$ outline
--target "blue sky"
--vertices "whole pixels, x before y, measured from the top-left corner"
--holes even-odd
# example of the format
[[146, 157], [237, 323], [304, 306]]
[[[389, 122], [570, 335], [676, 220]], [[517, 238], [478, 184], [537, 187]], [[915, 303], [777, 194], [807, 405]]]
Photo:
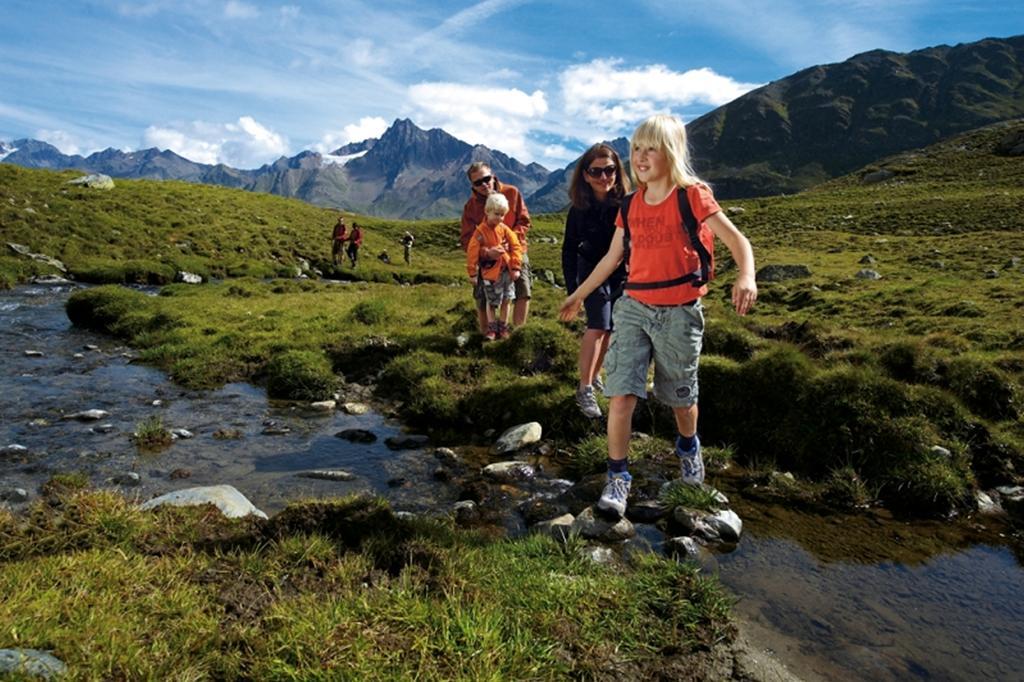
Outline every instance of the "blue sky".
[[346, 142], [379, 135], [394, 119], [409, 117], [422, 128], [440, 127], [467, 142], [487, 144], [525, 162], [536, 161], [552, 169], [564, 165], [592, 142], [628, 134], [639, 121], [655, 111], [671, 111], [689, 121], [757, 86], [812, 65], [839, 61], [874, 48], [902, 51], [1024, 33], [1024, 15], [1019, 0], [955, 1], [897, 0], [719, 0], [715, 2], [640, 0], [635, 2], [494, 0], [439, 2], [329, 0], [268, 2], [253, 0], [2, 0], [0, 12], [0, 141], [32, 137], [50, 142], [66, 153], [87, 153], [111, 146], [127, 150], [158, 146], [197, 161], [251, 168], [306, 149], [327, 152]]

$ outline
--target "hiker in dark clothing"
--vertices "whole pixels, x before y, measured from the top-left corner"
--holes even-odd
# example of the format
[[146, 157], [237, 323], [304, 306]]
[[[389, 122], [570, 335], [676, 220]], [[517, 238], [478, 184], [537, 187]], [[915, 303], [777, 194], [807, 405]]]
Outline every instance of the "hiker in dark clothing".
[[342, 252], [344, 242], [348, 239], [347, 231], [344, 216], [339, 216], [332, 233], [332, 258], [334, 266], [338, 265], [339, 256]]
[[348, 240], [349, 244], [347, 248], [347, 254], [350, 260], [352, 268], [355, 268], [357, 264], [358, 254], [359, 249], [362, 243], [362, 231], [357, 223], [353, 223], [352, 230]]

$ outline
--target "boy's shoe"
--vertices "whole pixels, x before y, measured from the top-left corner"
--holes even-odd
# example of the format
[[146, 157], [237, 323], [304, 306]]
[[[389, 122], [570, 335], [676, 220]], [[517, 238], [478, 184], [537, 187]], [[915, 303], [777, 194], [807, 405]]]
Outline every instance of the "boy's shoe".
[[631, 476], [627, 473], [620, 474], [609, 474], [607, 482], [595, 507], [601, 511], [620, 518], [624, 516], [627, 504], [627, 500], [631, 486]]
[[602, 413], [596, 399], [593, 386], [587, 386], [579, 387], [576, 392], [576, 403], [583, 415], [588, 418], [595, 419], [602, 417]]
[[498, 322], [497, 339], [505, 339], [509, 338], [511, 332], [508, 324], [504, 322]]
[[605, 388], [602, 380], [599, 374], [595, 374], [592, 384], [595, 391], [599, 391], [603, 393]]
[[493, 341], [497, 338], [498, 332], [498, 323], [492, 322], [488, 324], [487, 331], [484, 336], [485, 340], [489, 341]]
[[692, 485], [699, 485], [703, 483], [705, 476], [705, 470], [701, 452], [701, 448], [699, 439], [695, 434], [693, 449], [685, 451], [680, 448], [679, 436], [677, 436], [675, 451], [680, 463], [681, 479], [685, 484]]

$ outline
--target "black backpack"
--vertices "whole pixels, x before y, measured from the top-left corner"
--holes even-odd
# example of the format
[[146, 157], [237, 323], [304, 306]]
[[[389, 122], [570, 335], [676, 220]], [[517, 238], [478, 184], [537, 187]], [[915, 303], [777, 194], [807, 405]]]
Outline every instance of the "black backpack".
[[685, 188], [680, 187], [677, 191], [679, 212], [682, 217], [682, 228], [698, 256], [700, 264], [698, 270], [670, 280], [638, 283], [628, 281], [628, 265], [630, 257], [630, 230], [628, 220], [629, 209], [636, 192], [629, 193], [624, 198], [620, 209], [624, 231], [623, 239], [624, 259], [627, 270], [627, 279], [623, 286], [624, 289], [645, 290], [665, 288], [689, 283], [697, 289], [705, 285], [714, 277], [713, 253], [700, 239], [699, 230], [700, 226], [691, 207]]

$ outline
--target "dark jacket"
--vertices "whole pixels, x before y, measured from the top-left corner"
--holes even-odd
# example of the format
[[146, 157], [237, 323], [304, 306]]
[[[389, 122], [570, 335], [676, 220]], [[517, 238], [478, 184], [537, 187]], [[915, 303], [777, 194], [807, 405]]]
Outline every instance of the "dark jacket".
[[[562, 270], [568, 293], [572, 294], [581, 282], [585, 280], [609, 249], [615, 229], [615, 221], [619, 208], [617, 203], [600, 203], [586, 209], [570, 208], [567, 216], [562, 251]], [[613, 274], [606, 283], [611, 285], [612, 290], [617, 289], [625, 274], [625, 267], [623, 263]]]

